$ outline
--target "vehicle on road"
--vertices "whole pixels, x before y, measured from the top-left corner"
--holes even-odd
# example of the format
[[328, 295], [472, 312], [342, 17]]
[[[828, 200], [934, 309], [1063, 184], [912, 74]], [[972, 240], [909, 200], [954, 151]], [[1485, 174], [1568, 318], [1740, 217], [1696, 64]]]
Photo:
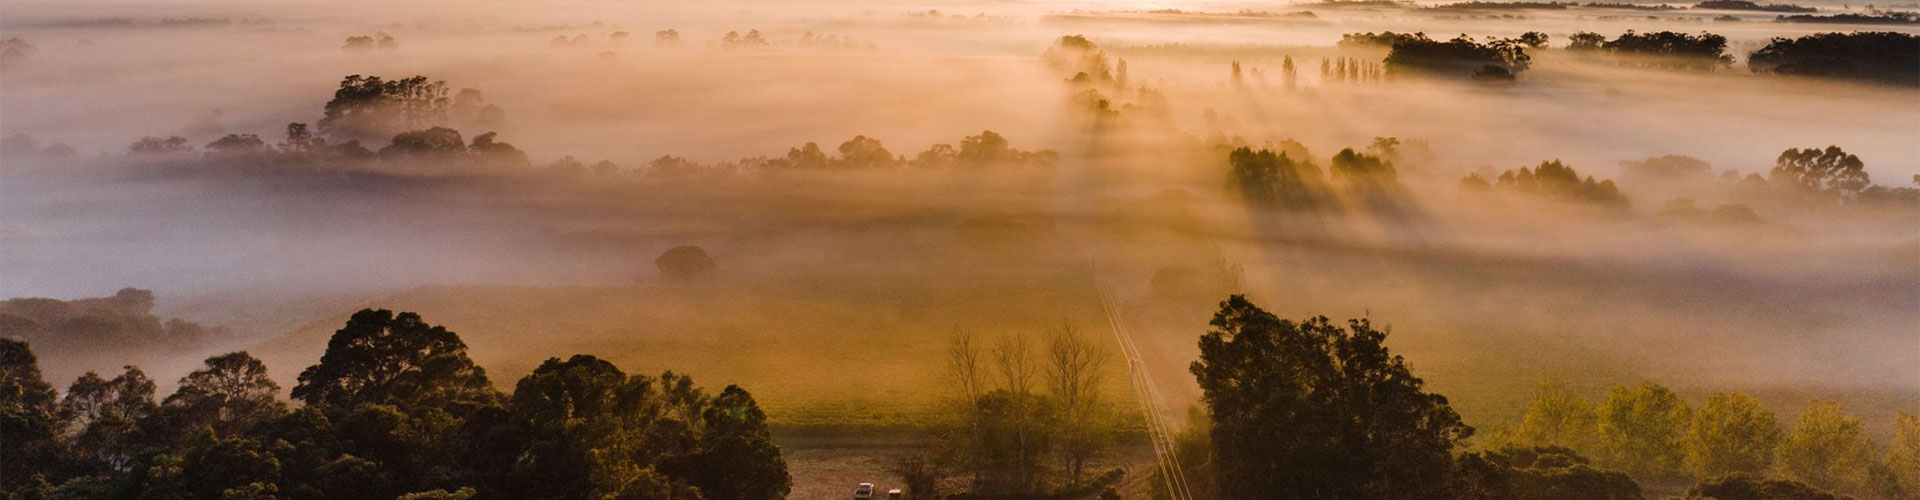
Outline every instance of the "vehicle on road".
[[874, 488], [871, 483], [860, 483], [853, 492], [853, 500], [871, 500], [872, 498]]

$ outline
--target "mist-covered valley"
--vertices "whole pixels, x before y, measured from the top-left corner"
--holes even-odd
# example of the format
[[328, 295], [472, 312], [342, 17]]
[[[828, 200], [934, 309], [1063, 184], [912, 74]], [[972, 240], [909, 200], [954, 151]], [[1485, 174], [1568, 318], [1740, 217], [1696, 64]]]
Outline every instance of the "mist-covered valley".
[[[797, 498], [841, 496], [861, 482], [913, 498], [1425, 498], [1557, 498], [1734, 498], [1715, 489], [1775, 481], [1864, 499], [1920, 496], [1920, 180], [1920, 31], [1911, 6], [1532, 3], [752, 2], [146, 3], [5, 1], [0, 13], [0, 333], [10, 348], [8, 418], [47, 425], [8, 427], [9, 455], [60, 457], [3, 464], [0, 491], [23, 498], [135, 498], [161, 483], [130, 479], [172, 457], [239, 482], [187, 481], [182, 498]], [[223, 370], [244, 369], [253, 407], [194, 399]], [[372, 407], [411, 427], [409, 444], [369, 445]], [[233, 474], [206, 449], [251, 449], [275, 468]], [[1590, 496], [1565, 496], [1547, 478], [1592, 473]], [[1326, 437], [1332, 444], [1256, 445], [1279, 429]], [[1529, 461], [1564, 452], [1584, 473]], [[1479, 460], [1502, 471], [1498, 482], [1473, 474]]]

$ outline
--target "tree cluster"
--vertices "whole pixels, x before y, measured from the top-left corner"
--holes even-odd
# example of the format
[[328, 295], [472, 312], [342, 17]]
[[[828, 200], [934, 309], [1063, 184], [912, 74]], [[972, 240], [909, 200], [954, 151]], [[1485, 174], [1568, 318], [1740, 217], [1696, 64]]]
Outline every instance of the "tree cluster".
[[[910, 484], [918, 476], [944, 477], [949, 471], [965, 475], [970, 495], [1041, 495], [1080, 492], [1075, 497], [1117, 487], [1122, 472], [1093, 473], [1093, 463], [1111, 449], [1117, 434], [1113, 413], [1103, 395], [1104, 367], [1109, 352], [1068, 323], [1050, 332], [1037, 350], [1026, 336], [1011, 336], [986, 349], [972, 334], [955, 334], [948, 347], [949, 371], [954, 390], [958, 421], [939, 435], [941, 453], [925, 459], [916, 467], [898, 467]], [[907, 492], [914, 499], [938, 499], [937, 492], [924, 490]]]
[[504, 394], [496, 389], [456, 334], [412, 314], [363, 309], [333, 335], [320, 362], [302, 371], [290, 394], [301, 406], [289, 409], [263, 363], [241, 351], [214, 357], [181, 380], [177, 392], [156, 402], [153, 382], [134, 366], [110, 380], [89, 372], [60, 395], [40, 377], [36, 359], [25, 342], [0, 338], [0, 431], [9, 451], [0, 455], [0, 497], [26, 499], [140, 499], [220, 500], [329, 499], [773, 500], [785, 497], [791, 484], [780, 450], [772, 444], [763, 413], [749, 393], [733, 385], [712, 396], [670, 371], [657, 378], [626, 374], [610, 363], [589, 355], [549, 359]]
[[1727, 40], [1724, 36], [1705, 32], [1695, 35], [1669, 31], [1652, 32], [1642, 34], [1629, 30], [1612, 40], [1600, 42], [1597, 49], [1616, 56], [1619, 64], [1647, 67], [1707, 70], [1730, 65], [1733, 57], [1726, 53]]
[[1797, 39], [1777, 38], [1750, 56], [1748, 65], [1752, 71], [1759, 73], [1846, 79], [1914, 86], [1920, 86], [1920, 73], [1912, 70], [1920, 65], [1920, 36], [1895, 32], [1856, 32], [1852, 33], [1822, 33], [1803, 36]]
[[226, 335], [226, 331], [178, 319], [162, 318], [154, 314], [155, 296], [150, 290], [125, 288], [111, 296], [70, 300], [46, 298], [19, 298], [0, 301], [0, 337], [12, 338], [34, 343], [45, 353], [67, 362], [107, 355], [129, 355], [140, 352], [177, 352], [195, 348]]
[[1504, 171], [1491, 181], [1480, 174], [1471, 174], [1461, 180], [1462, 191], [1506, 193], [1545, 200], [1579, 203], [1617, 209], [1626, 207], [1627, 199], [1610, 179], [1597, 181], [1591, 176], [1582, 178], [1575, 169], [1555, 160], [1542, 163], [1533, 169], [1524, 168]]
[[1834, 402], [1812, 401], [1789, 432], [1756, 398], [1736, 392], [1711, 395], [1700, 408], [1692, 408], [1672, 391], [1651, 382], [1613, 388], [1605, 400], [1597, 405], [1577, 395], [1563, 383], [1542, 382], [1519, 426], [1512, 432], [1511, 441], [1520, 445], [1558, 447], [1599, 458], [1599, 465], [1624, 470], [1637, 480], [1695, 478], [1702, 480], [1692, 498], [1818, 498], [1793, 496], [1725, 496], [1739, 488], [1786, 488], [1785, 481], [1757, 480], [1770, 475], [1805, 484], [1798, 488], [1815, 488], [1874, 498], [1903, 498], [1920, 492], [1920, 426], [1920, 419], [1902, 413], [1897, 419], [1897, 441], [1883, 452], [1865, 434], [1864, 422], [1847, 414]]
[[1444, 42], [1433, 40], [1417, 32], [1410, 38], [1398, 41], [1392, 47], [1384, 63], [1390, 73], [1419, 73], [1452, 76], [1468, 76], [1478, 81], [1495, 82], [1511, 82], [1531, 65], [1531, 57], [1523, 50], [1535, 40], [1489, 38], [1481, 43], [1462, 35]]

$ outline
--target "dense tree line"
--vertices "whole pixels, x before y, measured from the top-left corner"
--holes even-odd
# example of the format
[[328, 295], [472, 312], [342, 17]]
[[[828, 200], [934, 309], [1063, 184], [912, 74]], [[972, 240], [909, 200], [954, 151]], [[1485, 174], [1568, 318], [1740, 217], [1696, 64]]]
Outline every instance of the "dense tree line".
[[1389, 73], [1418, 73], [1453, 76], [1467, 76], [1479, 81], [1500, 82], [1510, 81], [1530, 67], [1531, 59], [1524, 48], [1534, 43], [1535, 39], [1503, 39], [1490, 37], [1484, 41], [1477, 42], [1463, 35], [1447, 41], [1435, 41], [1418, 32], [1409, 37], [1404, 37], [1393, 44], [1385, 61]]
[[0, 431], [9, 451], [0, 455], [0, 495], [19, 499], [158, 499], [257, 500], [280, 499], [704, 499], [771, 500], [785, 497], [791, 485], [780, 450], [771, 443], [764, 414], [749, 393], [733, 385], [712, 396], [670, 371], [657, 378], [631, 374], [588, 354], [548, 360], [503, 394], [468, 357], [459, 336], [414, 314], [363, 309], [333, 335], [320, 362], [302, 371], [289, 395], [300, 405], [290, 409], [262, 363], [242, 351], [216, 356], [182, 379], [176, 392], [156, 402], [155, 384], [134, 366], [110, 380], [89, 372], [60, 394], [43, 379], [27, 343], [0, 338]]
[[1733, 391], [1709, 396], [1702, 407], [1692, 408], [1669, 389], [1650, 382], [1613, 388], [1599, 405], [1578, 396], [1564, 383], [1548, 381], [1539, 385], [1522, 420], [1508, 439], [1518, 445], [1559, 447], [1598, 458], [1601, 465], [1625, 470], [1637, 479], [1699, 478], [1695, 496], [1718, 498], [1820, 498], [1815, 496], [1723, 496], [1735, 490], [1828, 490], [1871, 498], [1911, 498], [1920, 495], [1920, 418], [1902, 413], [1896, 418], [1896, 440], [1884, 450], [1867, 437], [1862, 420], [1846, 414], [1837, 403], [1812, 400], [1789, 429], [1752, 397]]
[[1584, 178], [1573, 168], [1556, 160], [1541, 163], [1538, 167], [1504, 171], [1490, 181], [1485, 174], [1478, 173], [1470, 174], [1460, 182], [1463, 191], [1469, 193], [1491, 192], [1511, 194], [1545, 200], [1580, 203], [1614, 209], [1626, 208], [1627, 200], [1612, 180], [1598, 180], [1589, 175]]
[[1618, 64], [1646, 67], [1707, 70], [1730, 65], [1733, 57], [1726, 53], [1727, 40], [1724, 36], [1704, 32], [1696, 35], [1669, 31], [1638, 33], [1628, 30], [1611, 41], [1596, 33], [1580, 32], [1570, 37], [1569, 50], [1601, 52], [1615, 56]]
[[1801, 76], [1837, 78], [1915, 86], [1920, 86], [1920, 72], [1913, 69], [1920, 66], [1920, 36], [1895, 32], [1857, 32], [1853, 33], [1822, 33], [1804, 36], [1796, 39], [1774, 38], [1768, 45], [1753, 53], [1749, 59], [1749, 66], [1753, 72]]
[[1451, 408], [1446, 397], [1427, 392], [1406, 362], [1383, 346], [1388, 334], [1362, 318], [1339, 326], [1321, 316], [1296, 322], [1280, 319], [1237, 294], [1222, 302], [1200, 344], [1201, 357], [1191, 367], [1203, 391], [1203, 403], [1175, 444], [1197, 499], [1334, 499], [1639, 500], [1645, 497], [1638, 481], [1698, 477], [1685, 500], [1838, 500], [1835, 490], [1872, 498], [1912, 498], [1920, 485], [1920, 417], [1900, 415], [1895, 443], [1882, 451], [1865, 437], [1863, 424], [1831, 403], [1815, 401], [1788, 432], [1752, 398], [1738, 393], [1715, 395], [1696, 411], [1665, 387], [1650, 383], [1617, 387], [1597, 406], [1556, 383], [1542, 383], [1521, 424], [1492, 449], [1466, 450], [1464, 441], [1475, 433]]
[[70, 300], [43, 298], [19, 298], [0, 301], [0, 336], [32, 342], [41, 352], [77, 365], [81, 359], [97, 359], [151, 352], [184, 352], [224, 338], [227, 333], [224, 329], [205, 326], [176, 318], [163, 318], [153, 313], [157, 301], [152, 291], [125, 287], [111, 296]]

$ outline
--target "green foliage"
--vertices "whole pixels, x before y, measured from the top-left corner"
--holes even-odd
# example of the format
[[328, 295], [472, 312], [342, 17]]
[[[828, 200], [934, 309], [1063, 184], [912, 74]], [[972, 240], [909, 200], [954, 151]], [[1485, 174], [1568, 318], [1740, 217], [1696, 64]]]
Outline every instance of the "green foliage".
[[57, 457], [60, 432], [59, 407], [56, 390], [43, 379], [34, 354], [26, 342], [0, 336], [0, 443], [4, 443], [8, 450], [0, 455], [0, 493], [31, 486], [37, 473], [46, 469]]
[[1460, 500], [1638, 500], [1642, 498], [1639, 485], [1626, 475], [1619, 472], [1599, 470], [1590, 466], [1589, 461], [1572, 450], [1560, 447], [1507, 447], [1497, 451], [1486, 451], [1463, 454], [1456, 460], [1460, 478]]
[[1889, 478], [1896, 492], [1911, 496], [1920, 495], [1920, 417], [1902, 412], [1896, 418], [1896, 432], [1894, 440], [1890, 444], [1885, 461], [1886, 467], [1889, 471]]
[[1598, 412], [1592, 403], [1572, 393], [1571, 388], [1561, 381], [1546, 380], [1539, 383], [1534, 390], [1532, 400], [1519, 426], [1515, 431], [1515, 441], [1536, 446], [1567, 448], [1576, 452], [1591, 454], [1599, 451], [1598, 422]]
[[[241, 351], [207, 359], [207, 366], [188, 375], [163, 407], [153, 403], [153, 383], [136, 369], [110, 380], [91, 373], [80, 378], [58, 407], [66, 422], [53, 420], [52, 389], [38, 379], [36, 362], [23, 342], [0, 342], [0, 385], [8, 442], [6, 483], [0, 485], [0, 497], [106, 500], [354, 500], [396, 498], [407, 500], [494, 498], [573, 500], [596, 499], [773, 500], [784, 498], [792, 486], [780, 449], [772, 443], [764, 413], [748, 392], [733, 385], [711, 400], [687, 378], [667, 373], [656, 379], [627, 375], [593, 356], [552, 359], [522, 381], [506, 405], [464, 354], [464, 344], [451, 332], [424, 324], [416, 314], [366, 310], [334, 335], [321, 362], [303, 373], [297, 394], [308, 405], [286, 413], [262, 363]], [[22, 431], [36, 410], [44, 421], [35, 439]], [[63, 426], [77, 430], [73, 440], [60, 439]], [[82, 456], [84, 464], [61, 457]]]
[[1687, 465], [1696, 477], [1717, 477], [1735, 473], [1758, 474], [1766, 472], [1772, 464], [1773, 452], [1780, 441], [1782, 432], [1774, 414], [1761, 408], [1757, 399], [1737, 392], [1711, 396], [1705, 405], [1695, 415], [1686, 437]]
[[1809, 401], [1809, 406], [1799, 417], [1795, 428], [1782, 440], [1777, 457], [1780, 472], [1788, 478], [1804, 482], [1814, 487], [1831, 490], [1854, 492], [1866, 490], [1875, 454], [1872, 443], [1865, 434], [1864, 423], [1858, 418], [1845, 413], [1837, 402]]
[[1750, 475], [1736, 474], [1700, 482], [1688, 490], [1682, 500], [1845, 500], [1849, 497], [1838, 496], [1799, 482], [1773, 479], [1763, 479]]
[[1382, 345], [1387, 333], [1373, 329], [1367, 320], [1353, 320], [1343, 329], [1321, 317], [1298, 323], [1281, 320], [1237, 295], [1222, 303], [1200, 345], [1201, 359], [1191, 365], [1211, 414], [1214, 467], [1221, 498], [1421, 499], [1450, 497], [1453, 446], [1472, 433], [1442, 396], [1425, 393], [1402, 359], [1392, 354]]
[[1668, 389], [1650, 382], [1644, 382], [1631, 387], [1615, 387], [1599, 409], [1598, 432], [1601, 439], [1603, 461], [1610, 466], [1623, 469], [1637, 478], [1674, 477], [1681, 473], [1685, 457], [1683, 442], [1692, 417], [1687, 405]]

